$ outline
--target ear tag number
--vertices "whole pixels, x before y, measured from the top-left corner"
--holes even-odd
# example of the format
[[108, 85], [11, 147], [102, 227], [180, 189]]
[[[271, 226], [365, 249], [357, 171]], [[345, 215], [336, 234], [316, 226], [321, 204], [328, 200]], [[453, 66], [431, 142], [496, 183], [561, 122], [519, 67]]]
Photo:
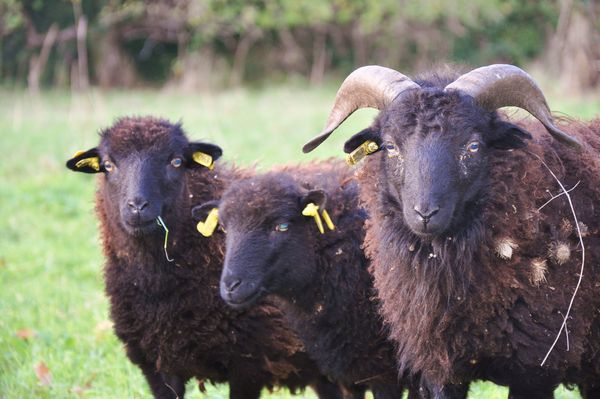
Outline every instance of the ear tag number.
[[366, 156], [371, 154], [379, 150], [379, 146], [375, 142], [371, 140], [367, 140], [354, 150], [346, 156], [346, 162], [351, 166], [355, 165]]
[[[324, 229], [322, 221], [318, 211], [319, 210], [319, 206], [313, 203], [308, 203], [302, 212], [302, 215], [307, 216], [312, 216], [314, 219], [321, 234], [324, 234]], [[329, 215], [325, 209], [321, 213], [325, 222], [327, 226], [330, 230], [334, 230], [335, 227]]]
[[218, 208], [213, 208], [209, 213], [207, 217], [204, 222], [200, 221], [197, 225], [197, 231], [205, 237], [211, 237], [214, 232], [217, 226], [218, 222]]
[[[80, 169], [84, 167], [89, 167], [97, 171], [100, 171], [99, 157], [91, 157], [89, 158], [85, 158], [78, 161], [75, 165], [76, 168]], [[86, 152], [84, 151], [77, 151], [73, 156], [73, 158], [76, 158]]]
[[192, 157], [195, 162], [201, 165], [206, 167], [210, 170], [214, 169], [214, 162], [212, 156], [208, 154], [199, 151], [193, 153]]

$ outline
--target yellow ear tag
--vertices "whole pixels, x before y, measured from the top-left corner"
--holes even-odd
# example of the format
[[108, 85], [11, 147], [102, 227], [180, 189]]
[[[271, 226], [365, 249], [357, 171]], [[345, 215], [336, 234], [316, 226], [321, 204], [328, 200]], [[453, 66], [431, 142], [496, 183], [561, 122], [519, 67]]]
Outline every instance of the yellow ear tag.
[[332, 221], [328, 213], [324, 208], [321, 213], [322, 213], [323, 220], [324, 220], [327, 226], [330, 230], [334, 230], [335, 228], [335, 226]]
[[[319, 210], [319, 206], [313, 203], [308, 203], [302, 212], [302, 215], [306, 216], [310, 216], [314, 217], [316, 223], [319, 230], [321, 234], [324, 234], [324, 229], [322, 221], [318, 211]], [[330, 230], [334, 230], [335, 227], [329, 215], [325, 209], [321, 213], [323, 217], [327, 226]]]
[[198, 151], [193, 153], [192, 157], [195, 162], [201, 165], [206, 167], [211, 170], [214, 168], [214, 162], [212, 156], [208, 154]]
[[319, 207], [313, 203], [308, 203], [302, 212], [302, 215], [307, 216], [312, 216], [314, 219], [321, 234], [324, 234], [324, 230], [323, 226], [318, 210]]
[[346, 162], [351, 166], [355, 165], [366, 156], [375, 152], [380, 148], [375, 142], [371, 140], [367, 140], [358, 147], [353, 151], [346, 156]]
[[[85, 158], [77, 162], [75, 165], [76, 168], [81, 168], [87, 166], [97, 171], [99, 171], [100, 170], [99, 159], [98, 157], [92, 157], [88, 158]], [[84, 151], [78, 151], [73, 155], [73, 159], [84, 153], [86, 152]]]
[[213, 208], [209, 213], [205, 221], [203, 223], [202, 221], [198, 222], [197, 227], [198, 232], [205, 237], [211, 237], [214, 232], [217, 226], [218, 222], [218, 208]]

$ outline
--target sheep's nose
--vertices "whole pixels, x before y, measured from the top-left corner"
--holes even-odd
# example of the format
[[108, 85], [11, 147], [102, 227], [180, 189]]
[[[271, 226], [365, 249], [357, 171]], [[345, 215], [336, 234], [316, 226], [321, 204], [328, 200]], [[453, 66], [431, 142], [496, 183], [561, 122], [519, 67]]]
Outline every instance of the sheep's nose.
[[232, 280], [227, 282], [226, 281], [224, 285], [227, 292], [228, 293], [233, 293], [241, 284], [241, 280], [239, 279], [234, 279]]
[[129, 200], [127, 203], [129, 209], [132, 213], [137, 214], [141, 213], [148, 207], [148, 203], [149, 202], [144, 199], [140, 198], [136, 198], [132, 200]]
[[434, 215], [438, 213], [440, 208], [436, 206], [431, 207], [427, 206], [423, 206], [415, 205], [413, 209], [416, 213], [417, 214], [419, 219], [425, 224], [427, 224]]

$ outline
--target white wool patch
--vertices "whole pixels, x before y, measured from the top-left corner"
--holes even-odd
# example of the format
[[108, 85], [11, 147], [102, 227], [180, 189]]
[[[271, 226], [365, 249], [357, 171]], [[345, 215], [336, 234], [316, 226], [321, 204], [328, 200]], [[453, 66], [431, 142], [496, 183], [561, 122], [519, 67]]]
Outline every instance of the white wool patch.
[[579, 225], [582, 237], [586, 237], [590, 235], [589, 229], [587, 225], [581, 222], [579, 222]]
[[514, 249], [518, 248], [518, 246], [512, 239], [508, 238], [503, 238], [497, 242], [495, 250], [498, 256], [503, 259], [511, 259], [513, 254]]
[[538, 286], [542, 283], [546, 283], [547, 264], [547, 260], [540, 258], [534, 258], [531, 263], [531, 271], [530, 280], [533, 285]]
[[554, 241], [549, 246], [548, 253], [548, 257], [557, 264], [562, 265], [567, 262], [570, 258], [571, 254], [571, 250], [569, 244], [565, 242], [559, 241]]

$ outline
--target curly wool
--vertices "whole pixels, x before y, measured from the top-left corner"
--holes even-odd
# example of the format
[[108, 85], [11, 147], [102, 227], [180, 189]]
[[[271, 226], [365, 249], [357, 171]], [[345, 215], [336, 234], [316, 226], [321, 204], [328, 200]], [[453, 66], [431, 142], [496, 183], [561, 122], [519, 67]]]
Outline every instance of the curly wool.
[[[302, 194], [306, 190], [323, 190], [326, 196], [325, 207], [335, 224], [335, 229], [321, 234], [316, 227], [309, 229], [303, 238], [310, 248], [299, 254], [288, 254], [284, 256], [300, 260], [294, 268], [297, 273], [311, 276], [302, 290], [293, 290], [294, 294], [276, 295], [288, 321], [302, 340], [308, 352], [326, 375], [348, 387], [372, 387], [376, 396], [380, 389], [389, 390], [390, 397], [402, 395], [402, 381], [398, 378], [393, 345], [387, 338], [378, 309], [371, 276], [368, 270], [368, 262], [362, 249], [366, 211], [358, 206], [358, 187], [352, 171], [342, 161], [328, 160], [295, 167], [283, 167], [271, 172], [232, 184], [222, 198], [222, 212], [228, 221], [226, 226], [233, 225], [238, 231], [241, 225], [262, 226], [271, 220], [281, 218]], [[313, 265], [317, 273], [312, 273], [313, 268], [303, 265]]]
[[[592, 384], [600, 374], [600, 345], [596, 312], [600, 304], [597, 285], [592, 277], [600, 272], [600, 134], [600, 119], [586, 124], [571, 120], [563, 120], [563, 129], [587, 144], [580, 153], [569, 150], [552, 140], [539, 124], [530, 121], [519, 123], [535, 137], [526, 150], [498, 151], [491, 154], [489, 184], [485, 197], [475, 204], [467, 226], [453, 235], [435, 240], [430, 244], [422, 241], [404, 224], [402, 214], [389, 205], [389, 197], [383, 190], [386, 180], [381, 152], [368, 157], [359, 174], [362, 202], [370, 212], [365, 243], [367, 253], [373, 260], [372, 269], [378, 294], [382, 301], [381, 311], [390, 329], [390, 335], [398, 345], [397, 357], [401, 370], [420, 370], [436, 384], [457, 383], [483, 378], [506, 384], [527, 374], [530, 381], [551, 386], [559, 382]], [[579, 219], [590, 229], [584, 240], [586, 247], [586, 274], [568, 322], [570, 351], [561, 344], [556, 348], [543, 368], [540, 364], [558, 332], [578, 277], [581, 255], [576, 231], [560, 229], [564, 219], [573, 220], [565, 196], [556, 199], [539, 212], [538, 207], [560, 190], [542, 163], [528, 152], [536, 154], [549, 165], [567, 188], [582, 183], [571, 193]], [[549, 244], [567, 242], [571, 250], [570, 257], [559, 262], [550, 257], [545, 264], [544, 279], [531, 283], [532, 263], [547, 259]], [[498, 242], [509, 238], [513, 243], [510, 256], [498, 257]], [[421, 109], [405, 117], [387, 113], [401, 124], [414, 122], [415, 114], [428, 111]]]
[[[214, 383], [240, 381], [246, 384], [239, 387], [238, 391], [258, 391], [263, 387], [286, 386], [294, 391], [316, 381], [320, 374], [314, 364], [305, 354], [302, 344], [285, 323], [281, 311], [269, 302], [247, 312], [235, 311], [226, 306], [219, 297], [218, 286], [223, 259], [224, 239], [222, 231], [209, 238], [200, 237], [189, 214], [192, 206], [217, 198], [231, 181], [248, 175], [252, 171], [242, 171], [233, 167], [217, 165], [213, 171], [203, 168], [189, 170], [179, 201], [173, 207], [175, 214], [170, 217], [169, 254], [175, 260], [172, 264], [166, 260], [163, 245], [164, 236], [160, 233], [149, 236], [133, 237], [125, 233], [119, 223], [118, 206], [105, 199], [104, 191], [105, 179], [99, 176], [96, 203], [106, 264], [104, 270], [106, 292], [110, 299], [110, 308], [116, 334], [124, 344], [130, 360], [139, 366], [152, 384], [151, 374], [158, 372], [176, 376], [184, 381], [193, 378]], [[168, 136], [171, 125], [166, 122], [149, 118], [121, 119], [113, 128], [103, 132], [103, 140], [110, 140], [113, 151], [125, 151], [131, 146], [145, 148], [173, 138]], [[153, 386], [155, 391], [165, 388]]]

